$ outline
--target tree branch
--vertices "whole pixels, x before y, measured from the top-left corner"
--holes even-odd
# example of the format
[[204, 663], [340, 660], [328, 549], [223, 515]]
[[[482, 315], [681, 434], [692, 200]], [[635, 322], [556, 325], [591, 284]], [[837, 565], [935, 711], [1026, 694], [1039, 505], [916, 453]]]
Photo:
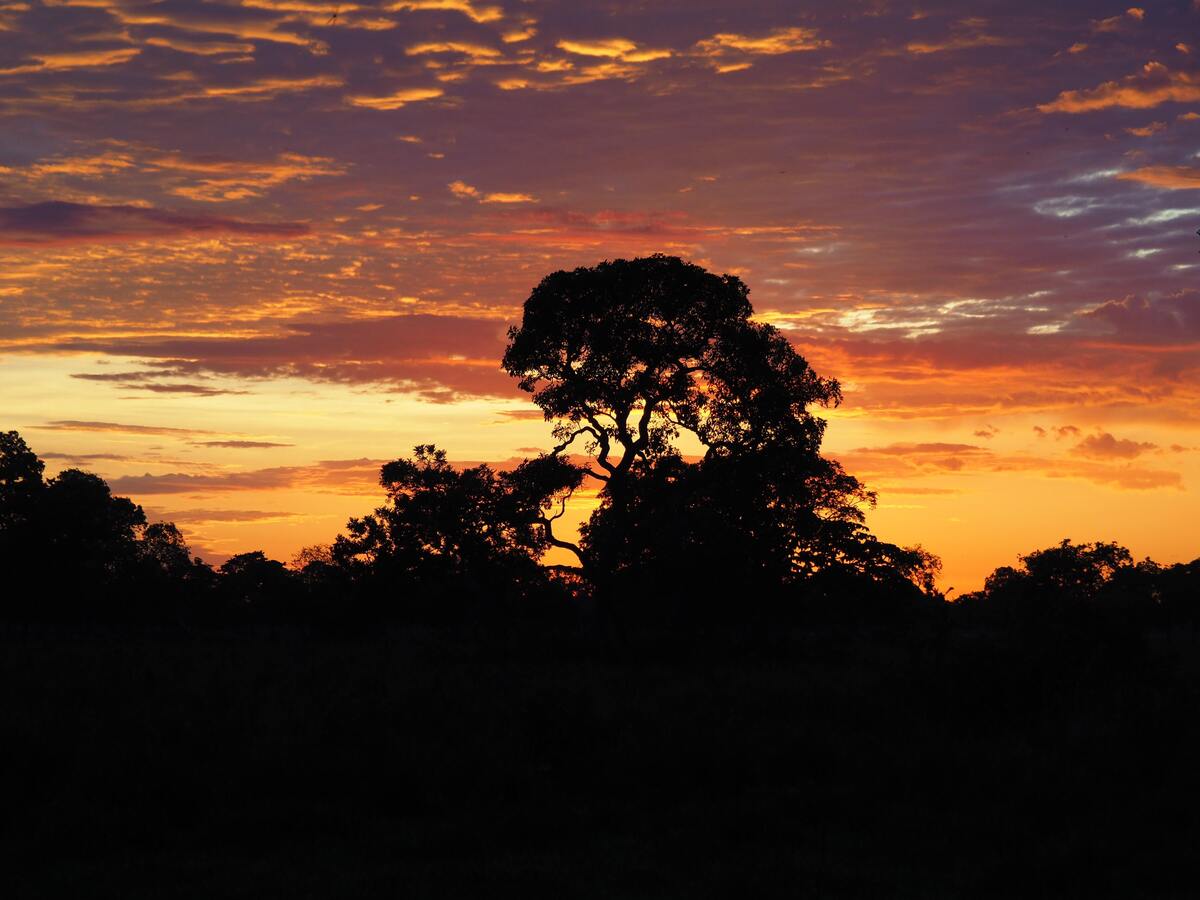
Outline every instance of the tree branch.
[[601, 451], [596, 461], [599, 466], [611, 474], [616, 474], [617, 467], [607, 461], [610, 451], [610, 443], [607, 431], [598, 421], [597, 414], [585, 406], [583, 410], [583, 415], [592, 427]]
[[591, 427], [585, 426], [574, 431], [564, 442], [557, 445], [551, 451], [551, 456], [557, 456], [568, 447], [572, 444], [575, 438], [583, 434], [590, 434], [599, 441], [599, 437], [596, 431]]
[[542, 516], [534, 520], [535, 524], [539, 524], [543, 527], [547, 542], [555, 547], [568, 550], [575, 554], [585, 571], [588, 569], [588, 562], [585, 554], [577, 544], [557, 538], [553, 533], [553, 520]]

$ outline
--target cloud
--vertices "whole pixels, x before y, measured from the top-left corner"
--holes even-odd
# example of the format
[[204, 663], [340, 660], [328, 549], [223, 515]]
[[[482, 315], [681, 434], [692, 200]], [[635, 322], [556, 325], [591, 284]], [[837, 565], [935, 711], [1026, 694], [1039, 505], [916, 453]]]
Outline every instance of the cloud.
[[1109, 486], [1124, 490], [1133, 490], [1138, 491], [1171, 488], [1178, 490], [1184, 490], [1182, 477], [1179, 473], [1165, 470], [1138, 468], [1126, 465], [1119, 466], [1093, 464], [1083, 468], [1061, 467], [1047, 471], [1046, 476], [1054, 478], [1082, 478], [1097, 484]]
[[706, 58], [719, 75], [750, 69], [755, 57], [774, 56], [821, 49], [833, 46], [831, 41], [820, 37], [815, 29], [799, 27], [783, 27], [756, 35], [727, 32], [718, 33], [697, 42], [690, 51], [692, 55]]
[[49, 201], [25, 206], [0, 208], [0, 246], [33, 246], [78, 243], [99, 243], [130, 240], [168, 240], [187, 235], [212, 235], [227, 234], [258, 239], [285, 239], [303, 236], [309, 233], [309, 226], [299, 223], [268, 223], [210, 216], [178, 213], [146, 207], [124, 205], [106, 206], [56, 201]]
[[480, 191], [476, 188], [462, 181], [454, 181], [447, 185], [448, 188], [453, 195], [460, 198], [464, 198], [477, 199], [481, 197]]
[[101, 50], [83, 50], [34, 55], [35, 63], [0, 69], [0, 76], [49, 71], [59, 71], [120, 65], [130, 61], [141, 52], [139, 48], [121, 48]]
[[456, 54], [468, 57], [474, 60], [488, 60], [495, 59], [501, 56], [501, 52], [495, 48], [480, 44], [461, 41], [436, 41], [409, 45], [404, 51], [411, 56], [437, 54]]
[[259, 523], [284, 520], [296, 518], [299, 514], [287, 511], [274, 511], [223, 509], [195, 509], [165, 510], [146, 508], [147, 519], [154, 521], [170, 521], [178, 525], [190, 525], [220, 523]]
[[521, 408], [523, 409], [509, 409], [500, 411], [499, 415], [505, 419], [517, 421], [545, 421], [545, 414], [540, 408], [532, 409]]
[[851, 452], [862, 453], [869, 453], [885, 455], [906, 456], [916, 454], [958, 454], [969, 453], [988, 454], [992, 452], [986, 448], [968, 444], [943, 442], [928, 442], [924, 443], [894, 443], [889, 445], [877, 447], [861, 447]]
[[1158, 165], [1140, 168], [1129, 172], [1121, 172], [1116, 177], [1122, 180], [1134, 181], [1160, 188], [1174, 190], [1200, 190], [1200, 167]]
[[200, 494], [245, 491], [266, 491], [299, 488], [315, 492], [359, 495], [376, 493], [380, 467], [384, 461], [363, 458], [347, 460], [328, 460], [305, 466], [287, 466], [214, 474], [169, 473], [120, 476], [108, 480], [114, 493], [131, 496], [170, 494]]
[[486, 203], [515, 204], [513, 203], [532, 203], [537, 202], [537, 198], [528, 194], [518, 193], [493, 192], [483, 196], [481, 202]]
[[1145, 17], [1145, 10], [1139, 7], [1131, 7], [1122, 15], [1113, 16], [1098, 20], [1092, 20], [1092, 30], [1097, 33], [1116, 32], [1124, 29], [1132, 23], [1142, 22]]
[[472, 199], [482, 203], [512, 204], [517, 203], [536, 203], [538, 199], [530, 194], [497, 192], [493, 193], [483, 193], [473, 186], [460, 180], [449, 183], [447, 187], [454, 196], [463, 199]]
[[241, 101], [261, 101], [270, 99], [282, 94], [304, 92], [315, 89], [341, 87], [344, 83], [341, 77], [334, 75], [316, 75], [306, 77], [268, 76], [246, 82], [234, 84], [216, 84], [203, 87], [198, 92], [186, 91], [180, 96], [173, 98], [164, 98], [161, 102], [170, 103], [194, 99], [214, 98]]
[[828, 48], [833, 42], [819, 37], [815, 29], [799, 27], [775, 28], [762, 35], [749, 35], [734, 33], [718, 33], [700, 41], [695, 46], [697, 51], [704, 55], [719, 55], [732, 50], [754, 55], [777, 55]]
[[397, 110], [409, 104], [438, 98], [443, 96], [444, 92], [441, 88], [431, 87], [414, 87], [410, 88], [401, 88], [384, 95], [348, 95], [345, 100], [352, 106], [384, 111]]
[[40, 425], [31, 426], [43, 430], [140, 434], [145, 435], [178, 436], [185, 437], [210, 434], [214, 432], [197, 429], [160, 426], [150, 426], [134, 424], [97, 421], [65, 420], [56, 420]]
[[[1051, 478], [1073, 478], [1125, 490], [1182, 489], [1182, 479], [1179, 472], [1133, 467], [1125, 461], [1156, 447], [1127, 441], [1107, 440], [1099, 434], [1093, 442], [1085, 440], [1071, 450], [1071, 457], [1004, 454], [972, 445], [936, 442], [899, 443], [877, 447], [860, 447], [837, 456], [852, 471], [870, 481], [877, 479], [910, 479], [920, 477], [967, 477], [980, 473], [1002, 473], [1025, 472]], [[1057, 431], [1079, 433], [1075, 426], [1065, 426]]]
[[216, 97], [228, 100], [241, 100], [252, 101], [267, 100], [281, 94], [294, 94], [319, 88], [341, 88], [343, 83], [340, 77], [324, 75], [298, 78], [280, 77], [263, 77], [239, 84], [216, 84], [206, 86], [196, 94], [187, 91], [180, 100], [194, 100], [201, 97]]
[[14, 169], [14, 174], [20, 173], [32, 180], [42, 180], [58, 176], [66, 176], [76, 178], [106, 178], [120, 172], [136, 168], [136, 162], [129, 153], [120, 151], [109, 151], [101, 153], [80, 156], [62, 155], [46, 158], [21, 169]]
[[910, 53], [918, 56], [951, 52], [987, 47], [1009, 46], [1017, 42], [1013, 39], [989, 34], [978, 31], [953, 34], [943, 39], [909, 42], [905, 49]]
[[101, 382], [129, 382], [143, 380], [150, 378], [160, 377], [161, 373], [150, 370], [141, 370], [139, 371], [127, 371], [92, 373], [70, 373], [72, 378], [83, 380]]
[[348, 168], [329, 157], [310, 156], [287, 152], [280, 154], [272, 160], [259, 162], [233, 159], [213, 155], [195, 156], [175, 152], [149, 155], [144, 164], [152, 170], [195, 177], [196, 181], [170, 187], [170, 193], [196, 200], [211, 202], [245, 199], [258, 196], [275, 187], [294, 181], [304, 182], [319, 176], [342, 176]]
[[1125, 128], [1126, 133], [1139, 137], [1150, 137], [1166, 130], [1168, 126], [1165, 122], [1156, 121], [1143, 126]]
[[292, 447], [294, 444], [262, 441], [242, 440], [215, 440], [211, 441], [194, 441], [190, 443], [196, 446], [237, 449], [259, 449]]
[[47, 451], [39, 451], [38, 456], [43, 459], [62, 459], [74, 463], [87, 463], [95, 461], [124, 461], [130, 459], [129, 455], [114, 453], [70, 453]]
[[202, 56], [216, 56], [228, 54], [244, 55], [253, 53], [255, 49], [255, 44], [247, 42], [233, 42], [225, 40], [195, 40], [174, 36], [153, 36], [146, 39], [145, 43], [150, 46], [168, 49], [181, 53]]
[[1086, 437], [1071, 450], [1074, 454], [1099, 459], [1133, 459], [1145, 453], [1158, 449], [1156, 444], [1145, 442], [1137, 442], [1127, 439], [1117, 439], [1110, 433], [1102, 432]]
[[393, 390], [413, 393], [432, 402], [450, 402], [463, 397], [511, 397], [518, 393], [513, 382], [498, 366], [505, 340], [504, 321], [415, 314], [343, 322], [291, 324], [278, 336], [226, 337], [116, 342], [72, 341], [56, 345], [62, 350], [85, 350], [160, 361], [161, 367], [174, 373], [217, 374], [249, 378], [298, 377], [318, 381], [353, 384], [377, 384]]
[[861, 458], [895, 457], [902, 458], [904, 467], [913, 466], [950, 471], [957, 471], [963, 469], [971, 458], [979, 459], [992, 457], [992, 451], [975, 445], [945, 442], [904, 442], [876, 447], [861, 447], [850, 450], [848, 455]]
[[209, 385], [190, 383], [162, 383], [156, 380], [165, 377], [171, 377], [177, 373], [169, 371], [144, 370], [129, 372], [72, 373], [70, 377], [81, 380], [110, 383], [123, 390], [135, 390], [161, 394], [204, 396], [246, 395], [248, 391], [213, 387]]
[[667, 58], [673, 55], [671, 50], [644, 47], [633, 41], [622, 38], [583, 40], [562, 39], [555, 46], [569, 53], [585, 56], [612, 59], [627, 63], [642, 63]]
[[1186, 344], [1200, 339], [1200, 291], [1187, 290], [1153, 299], [1131, 294], [1121, 299], [1109, 301], [1079, 314], [1079, 321], [1102, 325], [1106, 332], [1125, 340], [1166, 344]]
[[43, 192], [48, 188], [61, 190], [74, 181], [102, 182], [111, 189], [116, 178], [133, 185], [144, 184], [148, 176], [158, 182], [166, 193], [204, 202], [218, 202], [254, 198], [288, 182], [305, 182], [317, 177], [346, 175], [349, 167], [331, 158], [286, 152], [266, 160], [247, 160], [212, 154], [187, 154], [176, 151], [166, 152], [142, 145], [119, 144], [119, 149], [80, 155], [60, 154], [43, 158], [22, 167], [10, 167], [9, 174], [14, 178], [23, 180], [33, 189]]
[[103, 3], [86, 0], [82, 2], [65, 4], [83, 7], [100, 6], [120, 24], [138, 29], [172, 29], [189, 33], [292, 45], [314, 54], [326, 52], [328, 46], [305, 33], [306, 27], [328, 18], [328, 13], [308, 17], [300, 4], [271, 4], [262, 0], [237, 6], [218, 4], [172, 4], [149, 2], [121, 2]]
[[203, 397], [230, 395], [244, 395], [249, 393], [248, 391], [213, 388], [205, 385], [180, 383], [163, 384], [159, 383], [121, 383], [120, 388], [128, 390], [137, 390], [163, 394], [184, 394]]
[[1154, 61], [1145, 64], [1141, 72], [1116, 81], [1108, 81], [1092, 89], [1064, 91], [1052, 102], [1039, 105], [1038, 109], [1045, 113], [1081, 113], [1117, 107], [1137, 109], [1152, 108], [1168, 102], [1182, 103], [1200, 101], [1200, 73], [1169, 70], [1164, 64]]
[[959, 489], [954, 488], [897, 486], [889, 485], [880, 489], [880, 494], [899, 495], [930, 496], [953, 495], [964, 493]]
[[474, 3], [469, 0], [399, 0], [388, 5], [386, 9], [390, 11], [451, 11], [461, 13], [477, 23], [486, 23], [503, 19], [504, 12], [501, 7]]

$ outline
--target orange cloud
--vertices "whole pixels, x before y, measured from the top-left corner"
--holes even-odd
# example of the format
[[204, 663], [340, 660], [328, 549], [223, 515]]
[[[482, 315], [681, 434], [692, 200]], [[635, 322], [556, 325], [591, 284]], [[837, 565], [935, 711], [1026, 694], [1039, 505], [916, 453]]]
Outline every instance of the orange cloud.
[[671, 50], [646, 48], [633, 41], [622, 38], [612, 38], [608, 39], [582, 40], [563, 39], [558, 41], [556, 46], [564, 51], [578, 55], [613, 59], [628, 63], [641, 63], [669, 57], [673, 55]]
[[1165, 122], [1153, 122], [1143, 126], [1126, 128], [1125, 131], [1132, 135], [1140, 137], [1149, 137], [1166, 130], [1167, 126]]
[[1200, 100], [1200, 74], [1170, 70], [1160, 62], [1148, 62], [1140, 72], [1117, 81], [1109, 81], [1091, 89], [1061, 92], [1053, 102], [1037, 106], [1043, 112], [1081, 113], [1116, 107], [1141, 109], [1152, 108], [1167, 102], [1194, 102]]
[[380, 96], [360, 95], [349, 95], [346, 99], [349, 104], [353, 106], [386, 111], [399, 109], [409, 104], [439, 98], [445, 93], [441, 88], [433, 88], [415, 87], [398, 89], [389, 94]]
[[1101, 432], [1084, 438], [1071, 452], [1078, 455], [1100, 459], [1133, 459], [1145, 453], [1158, 449], [1157, 445], [1147, 442], [1138, 442], [1127, 439], [1117, 439], [1111, 433]]
[[75, 3], [67, 5], [93, 6], [102, 7], [122, 24], [132, 26], [162, 26], [189, 32], [287, 44], [302, 47], [313, 53], [326, 52], [326, 44], [304, 35], [283, 28], [300, 20], [295, 15], [283, 15], [274, 19], [252, 18], [237, 15], [236, 11], [227, 7], [206, 4], [193, 8], [172, 9], [164, 4], [149, 4], [141, 6], [102, 2]]
[[451, 193], [458, 198], [476, 200], [482, 203], [512, 204], [521, 203], [532, 203], [537, 202], [537, 198], [531, 195], [522, 193], [509, 193], [503, 192], [483, 193], [473, 186], [461, 181], [454, 181], [447, 185]]
[[283, 153], [270, 162], [254, 162], [215, 157], [192, 157], [179, 153], [169, 153], [150, 157], [147, 162], [150, 167], [169, 172], [204, 176], [194, 183], [172, 187], [170, 193], [196, 200], [215, 202], [261, 196], [265, 191], [291, 181], [306, 181], [319, 176], [339, 176], [345, 174], [347, 168], [328, 157], [305, 156], [295, 153]]
[[799, 27], [776, 28], [763, 35], [756, 36], [733, 33], [718, 33], [697, 43], [694, 48], [703, 55], [716, 55], [734, 50], [754, 55], [777, 55], [819, 49], [831, 46], [831, 41], [819, 38], [815, 29]]
[[1101, 434], [1085, 440], [1071, 450], [1072, 455], [1088, 457], [1084, 460], [1016, 453], [1004, 454], [973, 445], [937, 442], [925, 443], [900, 443], [877, 447], [863, 447], [835, 455], [849, 470], [871, 482], [876, 479], [907, 479], [936, 476], [968, 478], [977, 473], [1029, 472], [1051, 478], [1073, 478], [1127, 490], [1182, 489], [1182, 478], [1178, 472], [1130, 466], [1125, 461], [1157, 447], [1153, 445], [1114, 439], [1111, 435]]
[[400, 0], [385, 7], [389, 11], [451, 11], [461, 13], [477, 23], [485, 23], [495, 21], [503, 18], [503, 10], [496, 6], [479, 5], [466, 0]]
[[299, 92], [320, 88], [342, 86], [343, 81], [339, 76], [329, 75], [318, 75], [307, 77], [266, 77], [245, 83], [234, 85], [216, 85], [204, 87], [197, 95], [187, 94], [177, 100], [203, 96], [236, 99], [259, 100], [268, 99], [279, 94]]
[[1160, 188], [1174, 190], [1193, 190], [1200, 189], [1200, 167], [1176, 166], [1150, 166], [1127, 172], [1120, 173], [1116, 177], [1122, 180], [1134, 181]]
[[409, 55], [421, 55], [450, 53], [463, 55], [475, 59], [493, 59], [501, 56], [500, 51], [494, 48], [475, 43], [456, 41], [443, 41], [441, 42], [427, 42], [408, 46], [405, 51]]
[[240, 440], [212, 440], [210, 441], [195, 441], [191, 442], [194, 446], [211, 447], [227, 449], [268, 449], [290, 447], [294, 444], [264, 441]]
[[1101, 33], [1118, 31], [1132, 22], [1142, 22], [1145, 17], [1145, 10], [1139, 7], [1131, 7], [1122, 15], [1113, 16], [1099, 20], [1093, 20], [1092, 25], [1093, 31]]
[[190, 525], [220, 523], [268, 522], [287, 520], [298, 517], [299, 513], [284, 511], [201, 509], [164, 510], [146, 508], [147, 519], [170, 521], [180, 525]]
[[34, 56], [35, 63], [3, 69], [0, 69], [0, 76], [45, 71], [58, 71], [82, 68], [89, 68], [119, 65], [128, 62], [141, 52], [139, 48], [126, 47], [106, 50], [84, 50], [38, 55]]
[[295, 153], [282, 153], [272, 160], [262, 161], [239, 160], [213, 155], [189, 155], [178, 152], [163, 152], [137, 145], [120, 145], [121, 149], [92, 155], [51, 157], [21, 168], [9, 168], [6, 173], [33, 183], [54, 179], [83, 179], [111, 183], [114, 176], [142, 178], [147, 174], [161, 174], [167, 176], [163, 189], [168, 193], [200, 201], [215, 202], [256, 197], [277, 186], [294, 181], [306, 181], [319, 176], [338, 176], [346, 173], [347, 167], [328, 157], [307, 156]]

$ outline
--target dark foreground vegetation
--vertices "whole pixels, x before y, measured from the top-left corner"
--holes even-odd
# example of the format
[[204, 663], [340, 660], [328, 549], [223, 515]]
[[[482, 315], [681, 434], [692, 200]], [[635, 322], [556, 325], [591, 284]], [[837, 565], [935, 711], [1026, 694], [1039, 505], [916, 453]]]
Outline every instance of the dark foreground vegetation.
[[[174, 525], [147, 522], [141, 509], [91, 474], [69, 469], [52, 478], [16, 431], [0, 434], [0, 889], [12, 897], [859, 897], [1193, 897], [1200, 873], [1200, 562], [1163, 567], [1111, 543], [1061, 543], [994, 572], [984, 589], [949, 604], [936, 588], [937, 557], [877, 540], [862, 524], [872, 493], [818, 452], [824, 424], [808, 407], [838, 402], [837, 383], [819, 378], [776, 331], [750, 321], [745, 285], [666, 257], [552, 274], [531, 295], [503, 362], [554, 424], [555, 448], [508, 471], [455, 467], [432, 445], [382, 467], [383, 504], [326, 546], [307, 548], [288, 566], [251, 551], [213, 568], [194, 558]], [[576, 540], [553, 531], [565, 502], [588, 480], [599, 485], [600, 505]], [[578, 566], [543, 566], [549, 548], [570, 551]], [[703, 450], [685, 457], [678, 439], [686, 431]]]
[[1152, 634], [1137, 654], [1095, 643], [1029, 651], [999, 637], [955, 629], [940, 658], [905, 639], [802, 631], [768, 652], [641, 653], [598, 659], [556, 642], [557, 652], [491, 652], [462, 634], [401, 629], [342, 639], [274, 628], [203, 631], [5, 630], [0, 654], [0, 748], [6, 897], [470, 897], [508, 894], [571, 897], [1192, 897], [1197, 878], [1198, 647], [1182, 635]]

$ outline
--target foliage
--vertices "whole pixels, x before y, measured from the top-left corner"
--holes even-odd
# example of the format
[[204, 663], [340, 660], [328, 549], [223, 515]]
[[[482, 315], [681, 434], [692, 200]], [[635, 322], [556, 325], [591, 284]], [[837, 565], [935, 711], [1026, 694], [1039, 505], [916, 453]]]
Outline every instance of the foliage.
[[[735, 584], [757, 591], [776, 590], [833, 570], [871, 581], [886, 571], [933, 594], [934, 558], [879, 542], [864, 530], [862, 510], [875, 496], [837, 464], [818, 455], [825, 424], [809, 407], [835, 405], [842, 399], [838, 382], [820, 377], [773, 326], [752, 321], [747, 287], [735, 276], [716, 276], [674, 257], [656, 256], [644, 259], [620, 260], [547, 276], [526, 301], [521, 326], [511, 330], [503, 365], [555, 425], [559, 455], [580, 439], [593, 460], [582, 472], [601, 484], [601, 505], [584, 529], [576, 554], [602, 597], [614, 593], [616, 581], [644, 595], [691, 591], [702, 581], [710, 592]], [[702, 448], [699, 459], [684, 459], [685, 439]]]
[[[304, 548], [289, 567], [256, 550], [235, 555], [214, 570], [191, 555], [182, 531], [169, 522], [148, 523], [142, 509], [93, 474], [70, 468], [47, 480], [42, 462], [16, 432], [0, 433], [0, 561], [8, 584], [0, 614], [9, 619], [81, 621], [304, 622], [329, 626], [382, 621], [480, 626], [496, 635], [521, 621], [562, 624], [592, 608], [615, 630], [812, 623], [915, 624], [945, 606], [934, 582], [941, 562], [927, 550], [883, 542], [866, 528], [864, 512], [875, 496], [836, 462], [819, 454], [825, 423], [810, 410], [840, 402], [838, 383], [818, 377], [778, 330], [752, 320], [747, 287], [735, 276], [716, 276], [674, 257], [656, 256], [551, 274], [532, 291], [502, 361], [551, 422], [558, 445], [507, 470], [451, 464], [445, 451], [426, 443], [380, 469], [385, 504], [351, 521], [332, 544]], [[1062, 542], [995, 571], [982, 589], [955, 604], [955, 617], [985, 628], [1082, 633], [1090, 627], [1133, 633], [1150, 626], [1198, 625], [1200, 562], [1169, 567], [1138, 561], [1118, 544]], [[573, 543], [553, 529], [585, 482], [598, 486], [599, 504]], [[579, 568], [544, 565], [551, 548], [569, 549], [582, 563]]]

